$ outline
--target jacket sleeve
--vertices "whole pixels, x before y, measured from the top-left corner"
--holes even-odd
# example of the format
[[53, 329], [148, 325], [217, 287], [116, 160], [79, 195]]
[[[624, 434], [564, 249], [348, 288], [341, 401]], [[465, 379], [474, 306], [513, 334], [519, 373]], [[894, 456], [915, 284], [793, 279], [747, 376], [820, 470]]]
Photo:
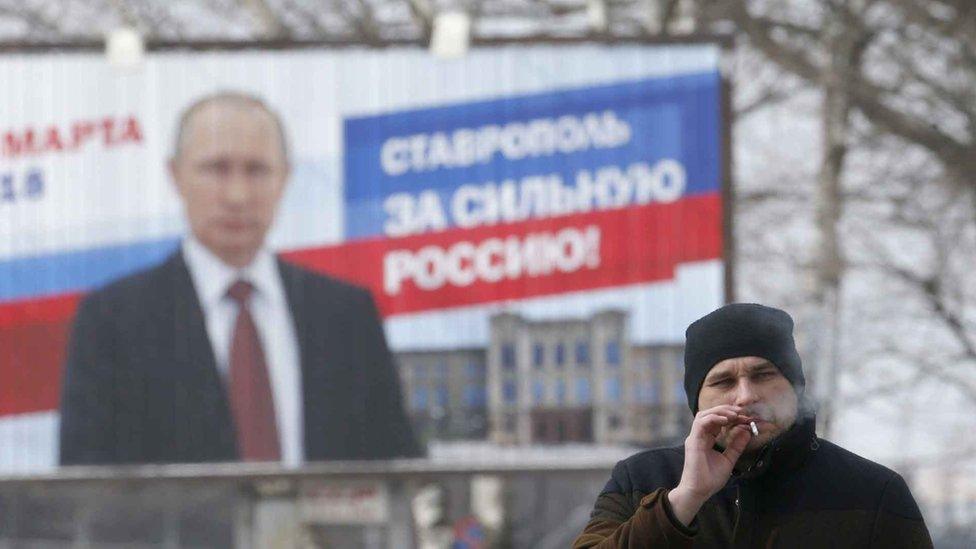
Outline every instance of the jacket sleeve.
[[894, 475], [884, 489], [877, 512], [872, 537], [872, 548], [933, 548], [933, 543], [917, 504], [903, 478], [899, 475]]
[[589, 522], [573, 544], [574, 549], [595, 548], [690, 548], [697, 532], [696, 524], [687, 527], [675, 518], [667, 497], [667, 488], [660, 488], [642, 497], [635, 506], [631, 497], [625, 469], [622, 464], [618, 464], [610, 480], [597, 500]]
[[97, 299], [89, 298], [82, 302], [75, 317], [63, 369], [60, 408], [59, 443], [59, 462], [64, 465], [111, 463], [116, 461], [114, 429], [115, 424], [114, 405], [111, 388], [115, 381], [114, 350], [108, 322], [109, 314]]
[[367, 291], [361, 293], [360, 316], [361, 321], [360, 332], [363, 338], [363, 350], [369, 357], [368, 363], [369, 373], [369, 389], [366, 397], [369, 401], [366, 408], [370, 416], [368, 425], [364, 430], [366, 437], [366, 455], [377, 458], [422, 457], [426, 452], [419, 443], [404, 408], [401, 386], [398, 372], [386, 340], [381, 320], [373, 300]]

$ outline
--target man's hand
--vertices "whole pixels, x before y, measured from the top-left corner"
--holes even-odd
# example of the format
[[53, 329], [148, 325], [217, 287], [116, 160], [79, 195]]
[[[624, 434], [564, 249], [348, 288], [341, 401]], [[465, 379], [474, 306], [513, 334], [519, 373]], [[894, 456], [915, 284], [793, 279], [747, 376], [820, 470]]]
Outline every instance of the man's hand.
[[[744, 408], [732, 405], [721, 405], [697, 413], [684, 446], [685, 456], [681, 479], [678, 486], [669, 492], [668, 497], [676, 518], [686, 525], [690, 523], [704, 502], [723, 487], [730, 477], [733, 468], [748, 443], [751, 435], [747, 424], [751, 417], [744, 415]], [[731, 434], [727, 448], [722, 452], [715, 450], [714, 446], [722, 431], [727, 426]]]

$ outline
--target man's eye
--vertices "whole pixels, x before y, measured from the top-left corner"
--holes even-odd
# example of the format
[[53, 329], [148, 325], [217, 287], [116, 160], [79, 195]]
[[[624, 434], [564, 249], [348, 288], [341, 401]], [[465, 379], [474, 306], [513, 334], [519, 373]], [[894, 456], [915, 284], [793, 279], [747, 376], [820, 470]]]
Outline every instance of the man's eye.
[[247, 168], [248, 175], [254, 177], [263, 177], [268, 175], [271, 171], [270, 167], [266, 165], [262, 164], [256, 164], [254, 165], [249, 165]]
[[712, 381], [708, 386], [717, 387], [721, 387], [728, 386], [732, 384], [732, 380], [727, 378], [723, 379]]
[[219, 162], [209, 162], [202, 164], [201, 168], [205, 173], [214, 174], [219, 174], [226, 173], [229, 167], [227, 163], [217, 161]]

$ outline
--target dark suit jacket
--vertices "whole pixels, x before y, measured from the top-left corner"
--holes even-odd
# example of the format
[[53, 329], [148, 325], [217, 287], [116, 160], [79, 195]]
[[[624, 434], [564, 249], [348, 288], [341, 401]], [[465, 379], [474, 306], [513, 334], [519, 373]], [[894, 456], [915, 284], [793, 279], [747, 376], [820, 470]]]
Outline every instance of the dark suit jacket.
[[[158, 267], [129, 276], [89, 295], [80, 306], [73, 327], [62, 384], [60, 432], [60, 459], [62, 464], [156, 463], [233, 461], [238, 459], [236, 437], [223, 384], [207, 334], [202, 310], [181, 253], [177, 252]], [[300, 352], [305, 460], [362, 459], [422, 455], [402, 406], [399, 381], [372, 298], [366, 290], [279, 261], [281, 277], [293, 318]]]

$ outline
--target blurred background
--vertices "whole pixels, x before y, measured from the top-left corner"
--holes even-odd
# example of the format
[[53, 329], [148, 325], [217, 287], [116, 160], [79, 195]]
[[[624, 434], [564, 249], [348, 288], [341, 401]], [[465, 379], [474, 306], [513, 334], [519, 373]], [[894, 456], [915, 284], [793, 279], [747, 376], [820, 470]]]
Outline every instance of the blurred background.
[[[0, 0], [0, 341], [0, 547], [331, 547], [561, 547], [576, 536], [614, 462], [639, 448], [681, 442], [690, 419], [680, 386], [683, 327], [725, 301], [755, 301], [784, 308], [796, 318], [798, 344], [818, 407], [819, 435], [901, 473], [908, 480], [938, 547], [976, 547], [976, 246], [976, 7], [966, 0], [553, 0], [517, 1], [351, 0]], [[297, 262], [369, 284], [379, 278], [340, 264], [370, 238], [422, 238], [438, 225], [397, 233], [384, 224], [384, 201], [400, 183], [355, 160], [392, 137], [577, 115], [605, 138], [624, 125], [633, 139], [601, 156], [557, 156], [534, 167], [511, 161], [468, 171], [422, 174], [399, 190], [435, 189], [448, 202], [461, 184], [528, 177], [546, 170], [577, 178], [582, 170], [640, 165], [658, 176], [655, 195], [626, 204], [621, 234], [602, 224], [600, 199], [580, 214], [620, 242], [665, 235], [683, 244], [647, 252], [667, 273], [633, 267], [639, 246], [625, 249], [618, 270], [597, 279], [539, 279], [469, 295], [396, 297], [373, 284], [400, 375], [406, 407], [430, 453], [426, 460], [384, 464], [312, 464], [292, 471], [251, 465], [58, 469], [55, 454], [61, 350], [78, 294], [163, 257], [183, 231], [179, 207], [165, 177], [164, 164], [178, 110], [203, 93], [228, 86], [258, 92], [281, 113], [297, 152], [293, 179], [270, 243]], [[559, 210], [539, 194], [534, 229], [559, 230]], [[71, 253], [109, 250], [111, 269], [73, 262]], [[79, 142], [78, 123], [107, 128], [104, 135]]]

